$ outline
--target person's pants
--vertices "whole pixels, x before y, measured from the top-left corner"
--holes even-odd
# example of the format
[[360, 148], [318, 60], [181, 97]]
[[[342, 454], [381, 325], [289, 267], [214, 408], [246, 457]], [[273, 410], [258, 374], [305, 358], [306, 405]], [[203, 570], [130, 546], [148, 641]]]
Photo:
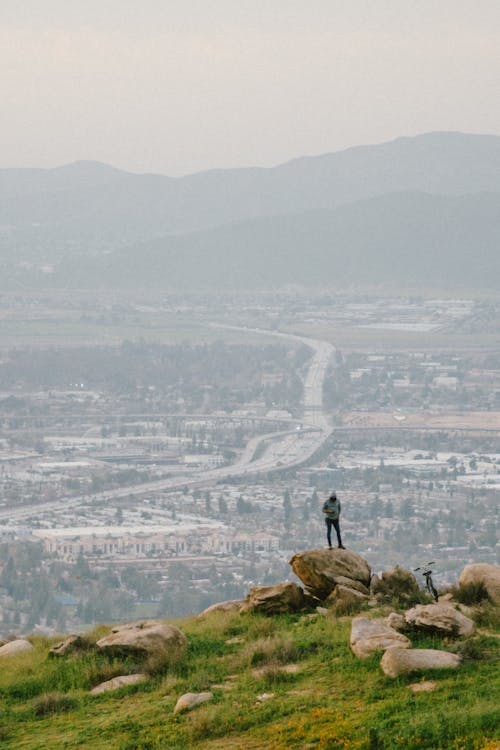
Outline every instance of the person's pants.
[[342, 543], [340, 530], [339, 519], [334, 519], [326, 518], [325, 520], [327, 528], [327, 540], [330, 547], [332, 546], [331, 541], [331, 533], [332, 525], [335, 529], [336, 533], [338, 542], [338, 546], [341, 547]]

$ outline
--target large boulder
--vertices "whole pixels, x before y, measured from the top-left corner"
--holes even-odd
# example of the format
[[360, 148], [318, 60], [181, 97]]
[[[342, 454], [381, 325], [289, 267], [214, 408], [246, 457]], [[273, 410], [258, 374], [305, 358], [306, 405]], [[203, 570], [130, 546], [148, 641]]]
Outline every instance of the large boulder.
[[459, 577], [459, 587], [468, 586], [474, 584], [482, 584], [486, 590], [491, 601], [500, 607], [500, 566], [484, 563], [478, 563], [466, 566], [463, 570]]
[[327, 549], [323, 550], [315, 549], [301, 552], [294, 555], [289, 562], [295, 574], [304, 584], [307, 590], [314, 596], [320, 599], [325, 599], [333, 590], [341, 578], [360, 583], [367, 588], [370, 583], [371, 573], [369, 565], [361, 556], [347, 549]]
[[449, 652], [431, 649], [416, 649], [390, 648], [385, 651], [381, 661], [381, 667], [383, 672], [390, 677], [395, 678], [403, 674], [407, 674], [424, 670], [457, 668], [460, 664], [460, 657]]
[[244, 604], [245, 600], [228, 600], [226, 601], [218, 602], [211, 605], [197, 615], [197, 619], [201, 619], [206, 616], [216, 612], [239, 612]]
[[287, 582], [276, 585], [270, 586], [256, 586], [251, 588], [240, 611], [243, 612], [259, 612], [270, 615], [297, 612], [304, 608], [305, 604], [304, 593], [301, 587], [292, 582]]
[[29, 652], [34, 650], [33, 645], [28, 641], [24, 639], [16, 639], [6, 643], [0, 647], [0, 657], [5, 657], [16, 656], [20, 654]]
[[144, 621], [113, 627], [111, 634], [100, 639], [97, 643], [98, 648], [109, 653], [121, 655], [134, 654], [140, 654], [150, 656], [162, 655], [168, 660], [177, 660], [181, 658], [187, 646], [187, 639], [183, 632], [177, 627], [157, 621]]
[[390, 601], [395, 599], [402, 604], [409, 604], [417, 601], [420, 593], [418, 584], [416, 579], [412, 572], [399, 566], [397, 566], [389, 570], [382, 572], [380, 576], [374, 575], [371, 580], [370, 591], [377, 599], [382, 600]]
[[99, 695], [103, 693], [113, 691], [125, 686], [128, 686], [140, 683], [146, 681], [148, 678], [147, 674], [137, 673], [136, 674], [124, 675], [116, 677], [101, 683], [90, 690], [90, 695]]
[[457, 610], [448, 602], [423, 605], [417, 605], [403, 614], [405, 621], [411, 628], [415, 629], [439, 634], [445, 636], [450, 636], [455, 637], [459, 636], [466, 637], [471, 635], [474, 631], [475, 627], [473, 621]]
[[411, 647], [411, 643], [407, 637], [397, 632], [387, 625], [385, 623], [383, 619], [370, 619], [363, 617], [354, 617], [351, 624], [350, 647], [354, 654], [359, 658], [364, 659], [370, 657], [374, 652], [396, 647], [406, 649]]

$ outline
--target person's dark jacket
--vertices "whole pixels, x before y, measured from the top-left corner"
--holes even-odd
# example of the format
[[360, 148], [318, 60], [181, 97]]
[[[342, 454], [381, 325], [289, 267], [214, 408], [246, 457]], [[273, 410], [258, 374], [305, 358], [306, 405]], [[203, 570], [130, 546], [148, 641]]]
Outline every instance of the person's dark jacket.
[[338, 520], [341, 510], [341, 503], [337, 498], [333, 498], [329, 497], [323, 505], [322, 510], [326, 517], [331, 520]]

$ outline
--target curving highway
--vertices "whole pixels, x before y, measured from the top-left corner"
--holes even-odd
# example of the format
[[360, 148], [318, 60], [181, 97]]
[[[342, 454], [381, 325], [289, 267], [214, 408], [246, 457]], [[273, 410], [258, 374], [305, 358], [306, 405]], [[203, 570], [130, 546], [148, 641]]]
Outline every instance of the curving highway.
[[[175, 491], [187, 486], [193, 488], [205, 487], [237, 477], [251, 477], [258, 474], [280, 471], [302, 464], [318, 451], [332, 432], [332, 428], [323, 408], [323, 386], [328, 365], [335, 350], [329, 343], [296, 335], [258, 329], [243, 328], [227, 325], [222, 327], [245, 332], [282, 338], [301, 343], [312, 349], [313, 354], [305, 376], [302, 402], [303, 420], [292, 429], [251, 438], [239, 459], [232, 465], [201, 472], [196, 476], [188, 478], [163, 479], [135, 485], [126, 486], [90, 495], [60, 498], [54, 501], [0, 510], [0, 519], [20, 520], [41, 512], [45, 513], [57, 510], [72, 510], [90, 503], [100, 504], [126, 497], [148, 494], [154, 491]], [[259, 458], [254, 458], [259, 447]]]

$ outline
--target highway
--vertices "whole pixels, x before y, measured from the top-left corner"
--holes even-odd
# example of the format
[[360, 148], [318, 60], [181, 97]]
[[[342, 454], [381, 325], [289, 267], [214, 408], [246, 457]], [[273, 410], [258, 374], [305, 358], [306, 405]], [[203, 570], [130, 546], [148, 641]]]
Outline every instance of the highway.
[[[303, 344], [314, 351], [305, 376], [302, 402], [303, 418], [293, 429], [257, 436], [249, 441], [242, 454], [234, 464], [214, 469], [200, 471], [196, 476], [164, 479], [126, 486], [93, 494], [59, 498], [53, 501], [0, 510], [0, 520], [20, 520], [42, 513], [64, 510], [73, 510], [88, 504], [102, 504], [128, 497], [145, 495], [154, 492], [178, 491], [186, 486], [190, 488], [204, 488], [238, 477], [248, 478], [260, 474], [285, 470], [302, 464], [318, 451], [332, 432], [332, 428], [323, 409], [323, 385], [328, 365], [335, 350], [331, 343], [280, 332], [224, 326], [242, 332], [263, 334]], [[258, 458], [254, 458], [258, 449], [260, 454]]]

